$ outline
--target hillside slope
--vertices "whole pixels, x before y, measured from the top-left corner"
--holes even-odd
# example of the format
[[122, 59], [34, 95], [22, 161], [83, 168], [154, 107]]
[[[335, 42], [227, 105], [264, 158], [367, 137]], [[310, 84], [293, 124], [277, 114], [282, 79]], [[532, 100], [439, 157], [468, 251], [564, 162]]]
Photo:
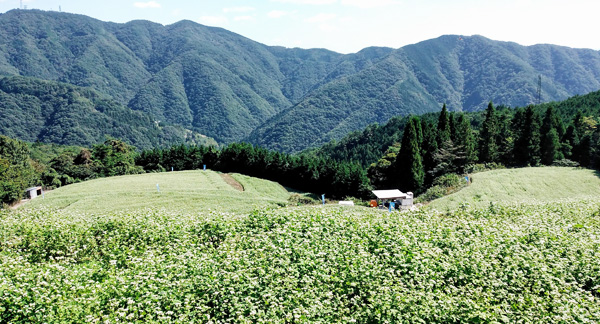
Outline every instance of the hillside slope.
[[448, 209], [453, 210], [465, 203], [472, 207], [479, 208], [489, 207], [490, 203], [515, 204], [540, 202], [545, 203], [553, 203], [565, 200], [600, 199], [600, 175], [596, 171], [585, 169], [578, 169], [558, 167], [532, 167], [534, 168], [508, 169], [490, 171], [473, 174], [471, 185], [451, 195], [433, 201], [427, 206], [443, 211]]
[[89, 147], [105, 140], [107, 136], [122, 139], [135, 146], [148, 149], [158, 146], [185, 142], [199, 144], [217, 144], [214, 140], [188, 130], [179, 125], [160, 125], [147, 113], [132, 110], [106, 97], [91, 89], [78, 87], [68, 84], [25, 77], [14, 76], [0, 78], [0, 134], [26, 141], [85, 146]]
[[451, 111], [482, 111], [490, 101], [509, 106], [523, 106], [537, 102], [537, 77], [542, 76], [542, 102], [562, 100], [577, 94], [584, 94], [600, 89], [600, 52], [591, 50], [575, 49], [551, 45], [522, 46], [512, 43], [494, 41], [480, 36], [465, 37], [448, 35], [398, 49], [375, 64], [353, 74], [330, 82], [310, 94], [297, 104], [263, 124], [250, 135], [251, 142], [270, 148], [286, 151], [296, 151], [311, 147], [317, 147], [332, 140], [338, 140], [348, 133], [365, 127], [374, 122], [382, 123], [397, 115], [421, 114], [440, 110], [442, 104], [446, 103]]
[[322, 49], [291, 49], [264, 45], [223, 29], [204, 26], [190, 21], [183, 21], [166, 26], [146, 21], [134, 21], [123, 24], [104, 22], [81, 15], [33, 10], [13, 10], [0, 15], [0, 75], [20, 75], [90, 87], [129, 108], [147, 113], [154, 120], [179, 126], [216, 139], [220, 143], [249, 140], [255, 144], [290, 152], [317, 146], [374, 122], [384, 122], [393, 116], [437, 111], [444, 102], [453, 110], [471, 111], [481, 109], [490, 101], [510, 106], [530, 104], [536, 101], [538, 75], [542, 75], [542, 101], [561, 100], [573, 95], [586, 93], [600, 88], [600, 55], [598, 51], [547, 45], [527, 46], [490, 40], [480, 36], [469, 37], [449, 35], [396, 49], [371, 47], [354, 54], [345, 55]]
[[76, 213], [97, 214], [120, 211], [129, 211], [143, 209], [158, 209], [199, 213], [217, 209], [223, 212], [247, 212], [259, 206], [271, 206], [285, 203], [289, 195], [286, 189], [274, 182], [237, 174], [230, 175], [245, 189], [241, 192], [229, 184], [223, 179], [222, 174], [211, 171], [178, 171], [180, 172], [154, 173], [104, 178], [87, 181], [62, 187], [47, 193], [43, 199], [36, 199], [27, 204], [27, 208], [35, 209], [42, 207], [48, 207]]
[[0, 74], [29, 76], [89, 87], [111, 96], [122, 104], [151, 114], [154, 119], [183, 126], [214, 138], [221, 142], [241, 140], [266, 119], [288, 107], [324, 78], [343, 55], [325, 50], [286, 50], [279, 48], [271, 48], [220, 28], [207, 27], [186, 20], [167, 26], [145, 21], [134, 21], [124, 24], [107, 23], [81, 15], [33, 10], [12, 10], [0, 16]]

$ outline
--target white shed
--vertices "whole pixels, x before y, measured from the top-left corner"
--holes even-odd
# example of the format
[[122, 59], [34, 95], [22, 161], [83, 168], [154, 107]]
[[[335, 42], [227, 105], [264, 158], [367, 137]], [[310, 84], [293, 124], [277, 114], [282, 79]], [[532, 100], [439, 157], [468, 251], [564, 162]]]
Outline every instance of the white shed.
[[411, 192], [404, 193], [397, 189], [391, 190], [372, 190], [373, 193], [377, 198], [380, 202], [387, 202], [392, 201], [396, 203], [403, 208], [410, 208], [413, 204], [413, 193]]
[[42, 187], [40, 186], [36, 187], [33, 187], [26, 189], [27, 195], [30, 198], [28, 199], [33, 199], [37, 197], [43, 193], [42, 191]]

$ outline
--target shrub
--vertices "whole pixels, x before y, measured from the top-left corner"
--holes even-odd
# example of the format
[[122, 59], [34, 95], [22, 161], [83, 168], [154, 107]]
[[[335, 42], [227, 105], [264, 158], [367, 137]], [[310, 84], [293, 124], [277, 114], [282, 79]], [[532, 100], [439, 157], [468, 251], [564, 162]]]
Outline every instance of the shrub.
[[553, 166], [564, 167], [579, 167], [580, 165], [578, 162], [567, 159], [560, 159], [562, 160], [557, 160], [552, 163]]
[[288, 199], [289, 203], [292, 205], [300, 206], [301, 205], [315, 205], [319, 203], [317, 199], [306, 194], [292, 193]]

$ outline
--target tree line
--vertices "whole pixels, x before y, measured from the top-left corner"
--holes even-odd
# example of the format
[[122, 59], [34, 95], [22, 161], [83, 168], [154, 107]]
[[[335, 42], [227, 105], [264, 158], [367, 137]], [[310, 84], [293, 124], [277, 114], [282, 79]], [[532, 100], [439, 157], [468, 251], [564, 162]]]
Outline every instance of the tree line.
[[328, 197], [339, 199], [349, 196], [358, 197], [367, 197], [370, 189], [369, 181], [363, 167], [356, 163], [341, 161], [304, 154], [292, 155], [269, 150], [246, 143], [232, 143], [220, 149], [210, 146], [202, 146], [176, 145], [169, 148], [160, 148], [142, 151], [136, 160], [137, 165], [150, 172], [156, 172], [172, 170], [185, 170], [202, 169], [205, 165], [210, 169], [223, 172], [236, 172], [278, 182], [284, 186], [298, 190], [320, 194], [324, 194]]
[[34, 143], [30, 144], [4, 136], [0, 136], [0, 204], [12, 204], [24, 196], [26, 188], [39, 185], [49, 188], [55, 188], [65, 185], [96, 178], [148, 172], [157, 172], [201, 169], [205, 166], [212, 170], [224, 172], [235, 172], [275, 181], [292, 189], [325, 195], [330, 198], [341, 199], [348, 196], [359, 197], [367, 197], [370, 188], [365, 169], [356, 163], [344, 162], [307, 155], [291, 155], [268, 150], [245, 143], [234, 143], [219, 149], [213, 146], [199, 146], [182, 144], [138, 152], [135, 148], [118, 139], [109, 138], [103, 143], [95, 145], [90, 148]]
[[400, 142], [390, 146], [380, 159], [368, 167], [368, 175], [373, 186], [377, 188], [396, 187], [408, 191], [422, 192], [433, 183], [436, 178], [449, 174], [463, 174], [477, 164], [515, 167], [549, 165], [578, 166], [600, 168], [600, 132], [597, 127], [598, 121], [592, 116], [586, 116], [579, 110], [566, 126], [562, 118], [558, 115], [553, 105], [545, 105], [545, 111], [540, 112], [539, 107], [531, 106], [523, 108], [497, 110], [491, 101], [484, 113], [484, 118], [478, 129], [473, 128], [468, 113], [449, 113], [445, 104], [435, 122], [429, 118], [409, 117], [404, 128]]

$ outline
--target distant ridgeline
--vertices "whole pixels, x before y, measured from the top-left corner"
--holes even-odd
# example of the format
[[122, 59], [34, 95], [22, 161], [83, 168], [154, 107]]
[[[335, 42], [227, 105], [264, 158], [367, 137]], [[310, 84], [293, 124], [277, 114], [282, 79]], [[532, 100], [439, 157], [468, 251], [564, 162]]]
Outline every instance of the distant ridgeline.
[[374, 122], [383, 123], [396, 116], [434, 112], [445, 102], [452, 111], [476, 111], [485, 109], [489, 101], [511, 106], [525, 106], [538, 100], [538, 77], [542, 76], [541, 101], [561, 100], [600, 89], [600, 52], [549, 45], [522, 46], [512, 43], [493, 41], [480, 36], [462, 37], [449, 35], [396, 49], [371, 47], [354, 54], [345, 55], [321, 49], [291, 49], [267, 46], [220, 28], [207, 27], [186, 20], [166, 26], [146, 21], [134, 21], [124, 24], [104, 22], [81, 15], [33, 10], [12, 10], [0, 16], [0, 76], [23, 76], [85, 87], [87, 90], [31, 79], [9, 79], [2, 82], [22, 84], [2, 91], [0, 134], [26, 140], [90, 146], [104, 141], [106, 135], [121, 138], [132, 144], [143, 148], [179, 142], [202, 143], [208, 136], [220, 144], [245, 141], [282, 152], [296, 152], [337, 140]]

